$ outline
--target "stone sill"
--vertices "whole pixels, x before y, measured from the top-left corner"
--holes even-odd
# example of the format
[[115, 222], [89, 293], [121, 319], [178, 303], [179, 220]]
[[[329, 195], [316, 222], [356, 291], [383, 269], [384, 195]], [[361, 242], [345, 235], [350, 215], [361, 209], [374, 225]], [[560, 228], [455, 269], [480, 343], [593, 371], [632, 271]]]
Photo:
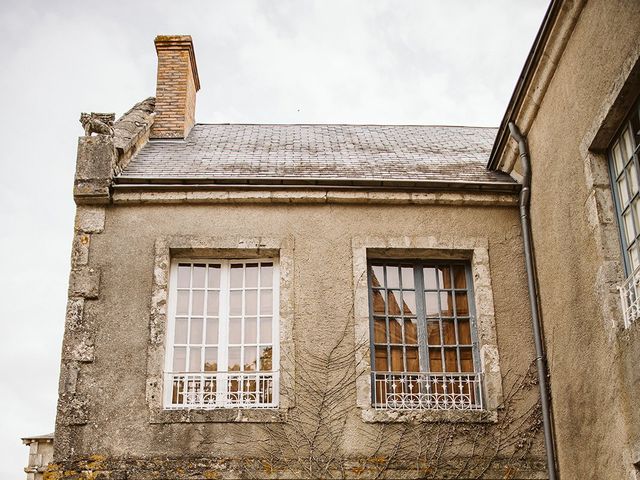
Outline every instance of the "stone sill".
[[173, 410], [159, 410], [152, 411], [149, 420], [151, 424], [184, 423], [285, 423], [287, 416], [287, 410], [282, 408], [266, 409], [237, 409], [230, 409], [202, 410], [195, 409]]
[[417, 410], [413, 411], [387, 410], [376, 409], [369, 407], [361, 409], [361, 415], [363, 422], [368, 423], [435, 423], [439, 422], [452, 423], [497, 423], [498, 420], [497, 411], [481, 410], [472, 411], [454, 410]]

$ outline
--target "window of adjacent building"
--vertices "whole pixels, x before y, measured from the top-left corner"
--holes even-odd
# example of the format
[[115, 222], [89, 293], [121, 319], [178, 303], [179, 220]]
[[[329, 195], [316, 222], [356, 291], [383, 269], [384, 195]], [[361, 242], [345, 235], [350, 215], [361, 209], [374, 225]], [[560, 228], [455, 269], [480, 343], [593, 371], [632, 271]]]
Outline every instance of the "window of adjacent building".
[[278, 286], [279, 276], [277, 263], [273, 259], [261, 260], [176, 261], [172, 264], [170, 283], [168, 343], [165, 370], [165, 408], [253, 408], [278, 406]]
[[640, 266], [640, 180], [640, 166], [638, 158], [638, 151], [640, 144], [640, 120], [639, 116], [640, 102], [633, 107], [630, 115], [624, 122], [609, 151], [609, 160], [615, 200], [624, 253], [625, 268], [628, 276]]
[[624, 323], [627, 327], [640, 316], [640, 293], [639, 289], [640, 277], [640, 167], [639, 159], [640, 139], [640, 102], [637, 102], [623, 123], [609, 150], [609, 162], [612, 184], [623, 253], [624, 266], [627, 279], [620, 289], [622, 304]]
[[370, 310], [370, 321], [373, 406], [377, 408], [422, 409], [482, 409], [481, 382], [476, 339], [470, 266], [466, 263], [449, 261], [442, 262], [370, 260], [368, 271]]

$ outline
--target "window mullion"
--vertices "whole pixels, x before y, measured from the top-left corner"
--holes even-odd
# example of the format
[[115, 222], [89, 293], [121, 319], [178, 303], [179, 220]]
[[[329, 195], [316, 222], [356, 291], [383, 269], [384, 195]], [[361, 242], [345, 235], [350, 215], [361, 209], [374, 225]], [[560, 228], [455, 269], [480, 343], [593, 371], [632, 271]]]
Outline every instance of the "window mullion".
[[[228, 346], [229, 326], [230, 266], [229, 261], [221, 261], [220, 284], [219, 307], [219, 332], [218, 355], [218, 372], [226, 372], [228, 369]], [[218, 403], [222, 403], [226, 401], [227, 383], [226, 375], [217, 373], [217, 395]]]
[[414, 279], [416, 294], [416, 309], [418, 336], [419, 358], [420, 370], [423, 372], [429, 372], [430, 370], [427, 340], [426, 313], [423, 271], [423, 265], [419, 263], [413, 264], [414, 272]]

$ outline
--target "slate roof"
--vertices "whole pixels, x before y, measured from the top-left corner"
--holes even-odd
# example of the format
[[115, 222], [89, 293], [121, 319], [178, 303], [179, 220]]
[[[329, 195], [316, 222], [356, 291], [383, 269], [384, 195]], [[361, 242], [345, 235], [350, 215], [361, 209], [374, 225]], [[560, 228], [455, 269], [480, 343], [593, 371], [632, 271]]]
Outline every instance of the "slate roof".
[[316, 179], [391, 180], [486, 183], [515, 183], [504, 173], [486, 170], [486, 166], [497, 130], [493, 128], [434, 126], [353, 125], [196, 124], [185, 141], [149, 141], [131, 161], [117, 179], [117, 183], [188, 181], [195, 183], [225, 179]]

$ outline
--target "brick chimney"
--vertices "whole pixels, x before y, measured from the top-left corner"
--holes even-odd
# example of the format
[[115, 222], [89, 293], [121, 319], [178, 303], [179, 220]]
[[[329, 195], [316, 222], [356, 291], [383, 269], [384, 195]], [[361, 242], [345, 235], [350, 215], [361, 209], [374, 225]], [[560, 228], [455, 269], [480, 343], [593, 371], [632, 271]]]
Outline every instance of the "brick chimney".
[[151, 129], [150, 137], [154, 139], [181, 139], [187, 137], [195, 122], [195, 113], [196, 93], [200, 88], [199, 79], [192, 40], [190, 35], [173, 35], [169, 36], [161, 35], [155, 38], [155, 43], [158, 59], [156, 100], [155, 109], [156, 115], [154, 123]]

